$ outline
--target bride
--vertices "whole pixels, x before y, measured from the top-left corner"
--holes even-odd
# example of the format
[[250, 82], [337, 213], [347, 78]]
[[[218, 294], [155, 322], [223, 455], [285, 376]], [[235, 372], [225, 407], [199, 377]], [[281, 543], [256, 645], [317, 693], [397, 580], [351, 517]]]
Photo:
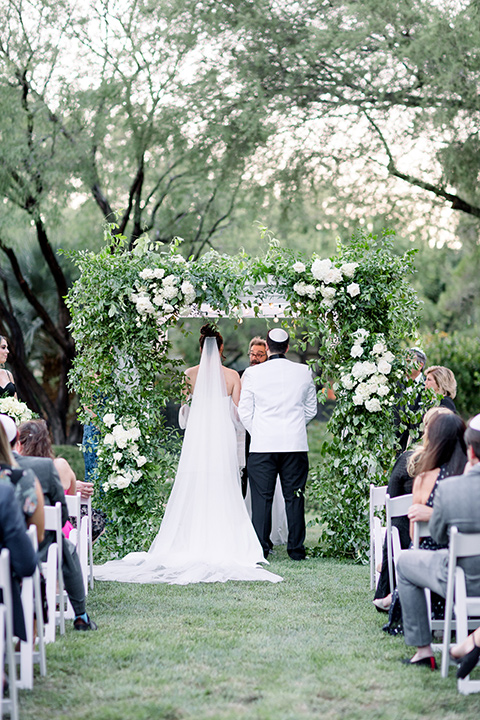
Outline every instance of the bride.
[[262, 580], [277, 582], [283, 578], [260, 567], [258, 563], [264, 563], [263, 551], [250, 519], [242, 496], [238, 466], [234, 416], [240, 393], [240, 378], [234, 370], [223, 368], [220, 358], [223, 348], [223, 340], [220, 334], [208, 324], [202, 328], [200, 337], [201, 357], [200, 365], [186, 370], [187, 381], [193, 394], [180, 460], [174, 484], [158, 534], [148, 552], [131, 553], [121, 560], [114, 560], [95, 568], [95, 577], [101, 580], [113, 580], [124, 582], [185, 584], [203, 582], [223, 582], [229, 580]]

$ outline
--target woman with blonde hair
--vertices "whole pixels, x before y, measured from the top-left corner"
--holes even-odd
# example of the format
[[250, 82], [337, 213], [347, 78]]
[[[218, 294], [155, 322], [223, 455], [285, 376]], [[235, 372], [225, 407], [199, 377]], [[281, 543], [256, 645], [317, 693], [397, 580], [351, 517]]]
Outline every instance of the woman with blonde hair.
[[457, 388], [457, 383], [453, 372], [448, 367], [438, 366], [430, 366], [425, 372], [426, 379], [425, 382], [425, 387], [433, 389], [438, 394], [444, 395], [439, 406], [445, 407], [456, 414], [456, 408], [453, 400], [456, 396]]

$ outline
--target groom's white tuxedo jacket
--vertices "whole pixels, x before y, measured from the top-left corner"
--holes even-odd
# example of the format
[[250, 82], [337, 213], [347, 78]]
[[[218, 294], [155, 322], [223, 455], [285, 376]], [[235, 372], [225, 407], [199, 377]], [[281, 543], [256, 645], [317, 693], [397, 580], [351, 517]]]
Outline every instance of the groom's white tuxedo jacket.
[[238, 411], [242, 423], [251, 436], [250, 452], [291, 452], [308, 451], [306, 424], [315, 417], [317, 410], [316, 392], [310, 369], [306, 365], [295, 363], [283, 358], [274, 358], [263, 363], [246, 369], [242, 377], [242, 388]]

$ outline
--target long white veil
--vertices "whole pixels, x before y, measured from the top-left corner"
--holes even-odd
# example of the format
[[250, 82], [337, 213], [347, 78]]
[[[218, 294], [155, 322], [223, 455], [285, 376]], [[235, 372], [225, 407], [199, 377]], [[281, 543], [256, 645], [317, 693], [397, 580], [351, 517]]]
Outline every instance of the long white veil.
[[259, 567], [259, 563], [265, 562], [261, 546], [252, 525], [242, 497], [237, 459], [235, 430], [232, 420], [232, 400], [227, 394], [224, 372], [215, 338], [206, 338], [204, 344], [176, 478], [160, 529], [148, 553], [132, 553], [120, 561], [112, 561], [96, 569], [95, 577], [128, 582], [163, 582], [179, 584], [233, 580], [266, 580], [277, 582], [282, 578]]

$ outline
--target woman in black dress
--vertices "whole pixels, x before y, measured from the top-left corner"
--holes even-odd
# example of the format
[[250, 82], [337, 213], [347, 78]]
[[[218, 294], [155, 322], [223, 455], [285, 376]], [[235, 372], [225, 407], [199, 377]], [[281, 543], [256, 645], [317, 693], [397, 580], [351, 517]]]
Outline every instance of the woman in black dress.
[[4, 365], [7, 361], [9, 352], [7, 339], [4, 336], [0, 335], [0, 398], [5, 397], [12, 397], [16, 398], [16, 389], [13, 377], [10, 371], [4, 369]]

